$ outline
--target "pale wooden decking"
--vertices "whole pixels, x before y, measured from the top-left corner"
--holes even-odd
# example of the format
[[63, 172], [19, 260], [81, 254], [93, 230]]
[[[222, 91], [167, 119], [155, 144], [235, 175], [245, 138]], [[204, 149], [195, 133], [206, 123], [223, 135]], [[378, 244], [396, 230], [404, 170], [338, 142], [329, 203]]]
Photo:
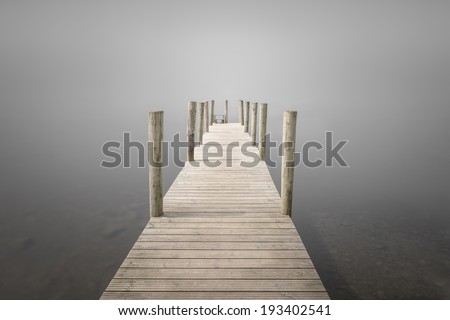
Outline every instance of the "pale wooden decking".
[[[226, 162], [215, 168], [208, 167], [199, 160], [200, 167], [195, 167], [188, 163], [176, 179], [164, 198], [164, 217], [152, 218], [103, 294], [101, 299], [328, 299], [327, 293], [290, 218], [280, 214], [280, 198], [265, 163], [261, 162], [256, 167], [246, 168], [239, 165], [241, 160], [249, 161], [238, 148], [233, 148], [233, 159], [228, 168]], [[215, 141], [225, 145], [233, 141], [247, 142], [251, 139], [238, 123], [210, 125], [210, 132], [204, 134], [204, 143]], [[202, 159], [201, 146], [196, 151], [196, 159]], [[224, 149], [224, 155], [216, 158], [223, 161], [226, 157]], [[257, 152], [255, 146], [248, 149]]]

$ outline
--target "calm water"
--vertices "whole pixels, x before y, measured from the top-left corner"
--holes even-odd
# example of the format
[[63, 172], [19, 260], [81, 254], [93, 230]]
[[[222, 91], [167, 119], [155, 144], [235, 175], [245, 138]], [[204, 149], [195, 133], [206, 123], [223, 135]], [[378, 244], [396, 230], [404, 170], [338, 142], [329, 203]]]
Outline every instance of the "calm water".
[[[293, 219], [331, 297], [338, 299], [399, 299], [437, 299], [450, 298], [450, 239], [448, 211], [440, 209], [448, 203], [427, 204], [426, 194], [417, 199], [400, 195], [406, 191], [390, 189], [391, 195], [376, 193], [364, 196], [367, 190], [356, 190], [354, 184], [360, 189], [377, 181], [353, 181], [348, 177], [359, 163], [351, 158], [351, 140], [348, 146], [349, 152], [343, 154], [350, 163], [350, 168], [326, 168], [318, 169], [296, 168], [296, 175]], [[3, 192], [2, 215], [0, 271], [3, 275], [0, 284], [0, 298], [8, 299], [98, 299], [146, 224], [148, 218], [147, 169], [105, 169], [96, 167], [88, 176], [70, 176], [70, 185], [66, 185], [68, 177], [55, 175], [40, 183], [45, 177], [37, 172], [35, 178], [28, 180], [32, 171], [18, 172], [12, 184], [17, 186], [17, 190]], [[166, 190], [180, 169], [172, 166], [164, 171]], [[279, 168], [270, 170], [278, 188], [280, 175]], [[280, 127], [272, 124], [271, 129], [276, 140]], [[23, 163], [33, 165], [29, 159], [22, 159]], [[410, 188], [403, 182], [399, 182], [399, 187]]]

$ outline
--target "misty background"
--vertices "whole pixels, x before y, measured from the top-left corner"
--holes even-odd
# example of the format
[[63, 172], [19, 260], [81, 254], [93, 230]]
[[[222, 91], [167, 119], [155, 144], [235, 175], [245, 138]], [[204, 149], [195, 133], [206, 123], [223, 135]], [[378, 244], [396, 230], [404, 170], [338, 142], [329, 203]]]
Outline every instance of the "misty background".
[[[303, 166], [296, 168], [293, 219], [331, 297], [339, 299], [450, 299], [450, 152], [449, 148], [450, 92], [450, 2], [443, 1], [162, 1], [1, 1], [0, 6], [0, 272], [0, 299], [98, 299], [148, 221], [148, 169], [101, 168], [103, 143], [113, 140], [122, 141], [123, 132], [130, 132], [133, 140], [146, 142], [148, 110], [165, 110], [165, 137], [186, 133], [186, 111], [189, 100], [216, 99], [216, 113], [222, 113], [225, 98], [230, 101], [230, 121], [237, 121], [238, 99], [269, 103], [268, 128], [276, 142], [281, 140], [283, 110], [298, 109], [297, 146], [313, 139], [324, 143], [326, 131], [333, 131], [335, 139], [350, 140], [340, 153], [351, 167], [310, 169]], [[166, 191], [180, 170], [172, 166], [164, 171]], [[279, 188], [280, 168], [273, 168], [270, 172]]]

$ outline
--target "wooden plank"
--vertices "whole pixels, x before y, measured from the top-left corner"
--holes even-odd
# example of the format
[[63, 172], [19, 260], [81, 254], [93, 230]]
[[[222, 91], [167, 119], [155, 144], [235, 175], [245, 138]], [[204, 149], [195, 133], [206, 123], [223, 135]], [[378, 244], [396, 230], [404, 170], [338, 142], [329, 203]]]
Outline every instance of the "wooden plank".
[[329, 298], [326, 292], [288, 292], [284, 291], [272, 292], [251, 292], [247, 291], [235, 292], [225, 292], [221, 291], [209, 292], [199, 292], [187, 291], [181, 292], [177, 291], [165, 292], [113, 292], [106, 291], [103, 295], [101, 299], [126, 300], [139, 300], [143, 299], [164, 300], [242, 300], [285, 300], [290, 299], [295, 300], [308, 299], [306, 300], [319, 299], [324, 300]]
[[257, 217], [266, 218], [277, 218], [282, 217], [278, 211], [273, 211], [272, 213], [259, 211], [247, 212], [237, 211], [239, 212], [223, 211], [218, 210], [212, 211], [207, 213], [195, 211], [185, 212], [165, 211], [162, 217], [171, 218], [206, 218], [204, 217], [212, 218], [219, 217], [232, 218], [230, 217], [237, 218], [259, 218]]
[[175, 218], [164, 215], [160, 217], [151, 218], [150, 222], [155, 223], [165, 222], [168, 223], [182, 223], [186, 222], [191, 223], [203, 223], [207, 222], [222, 223], [231, 223], [229, 222], [246, 223], [248, 222], [253, 223], [277, 223], [282, 222], [284, 223], [291, 222], [290, 218], [285, 216], [273, 217], [242, 217], [238, 216], [234, 217], [221, 217], [186, 217], [180, 216]]
[[216, 280], [205, 279], [200, 281], [196, 280], [180, 279], [113, 279], [110, 284], [107, 291], [138, 291], [142, 292], [149, 291], [153, 292], [158, 291], [208, 291], [212, 292], [217, 291], [228, 291], [232, 292], [237, 291], [277, 291], [316, 292], [325, 291], [320, 280], [286, 280], [278, 279], [277, 281], [252, 279], [254, 280], [232, 280], [228, 279]]
[[[264, 197], [259, 195], [258, 191], [264, 192], [269, 195], [275, 200], [280, 200], [279, 195], [277, 189], [263, 185], [259, 188], [256, 184], [252, 188], [252, 192], [248, 192], [246, 188], [239, 189], [238, 187], [234, 188], [229, 188], [226, 186], [218, 183], [209, 185], [204, 183], [200, 185], [191, 184], [181, 185], [174, 189], [169, 190], [166, 194], [166, 199], [172, 194], [180, 193], [184, 193], [184, 191], [194, 190], [199, 191], [203, 191], [220, 196], [223, 190], [224, 194], [233, 193], [229, 192], [239, 193], [240, 189], [242, 192], [241, 197], [254, 197], [259, 198], [259, 200]], [[193, 186], [197, 189], [192, 189]]]
[[160, 242], [137, 241], [133, 247], [133, 249], [152, 249], [169, 250], [178, 249], [215, 250], [287, 250], [304, 249], [304, 244], [300, 242], [290, 242], [286, 243], [278, 242], [188, 242], [182, 241]]
[[[254, 207], [255, 208], [221, 208], [221, 213], [263, 213], [278, 214], [280, 213], [279, 208]], [[164, 206], [164, 210], [172, 212], [193, 213], [217, 213], [217, 208], [199, 208], [194, 206], [190, 207], [181, 207], [174, 205], [169, 206]]]
[[285, 243], [290, 242], [296, 242], [300, 241], [299, 235], [256, 235], [242, 234], [234, 235], [231, 237], [228, 235], [150, 235], [142, 234], [137, 241], [163, 241], [167, 242], [178, 241], [184, 241], [188, 242], [191, 241], [197, 242], [201, 241], [206, 242], [220, 242], [224, 241], [229, 242], [281, 242]]
[[174, 229], [179, 228], [185, 229], [202, 228], [206, 228], [210, 229], [213, 228], [240, 229], [242, 228], [247, 229], [263, 228], [278, 229], [295, 229], [294, 225], [290, 222], [286, 223], [282, 222], [276, 223], [238, 223], [240, 222], [234, 223], [235, 222], [223, 223], [206, 222], [200, 223], [189, 223], [187, 222], [183, 223], [171, 222], [167, 223], [161, 222], [152, 222], [153, 220], [147, 224], [146, 228], [170, 228]]
[[194, 269], [159, 269], [137, 268], [121, 268], [120, 267], [114, 278], [142, 279], [216, 279], [263, 279], [267, 280], [271, 279], [275, 280], [279, 279], [292, 280], [317, 280], [319, 277], [315, 269], [300, 269], [296, 268], [288, 269], [227, 269], [223, 268], [209, 269], [202, 268]]
[[242, 196], [241, 198], [233, 197], [228, 197], [224, 196], [220, 201], [219, 199], [187, 197], [171, 197], [165, 200], [166, 202], [171, 203], [179, 203], [181, 202], [187, 204], [193, 205], [201, 203], [206, 205], [211, 204], [215, 205], [219, 203], [221, 204], [232, 205], [237, 206], [235, 205], [242, 204], [256, 206], [255, 203], [256, 201], [258, 205], [270, 205], [275, 207], [279, 207], [280, 201], [277, 199], [262, 199], [264, 198], [258, 199], [250, 199]]
[[237, 251], [233, 250], [154, 250], [132, 249], [127, 256], [129, 258], [136, 258], [157, 259], [161, 258], [176, 259], [209, 259], [222, 258], [257, 259], [257, 258], [266, 259], [305, 259], [310, 258], [305, 250], [285, 250], [281, 251], [273, 250], [241, 250]]
[[220, 200], [215, 201], [205, 200], [185, 200], [187, 201], [179, 200], [167, 200], [165, 204], [167, 208], [168, 207], [175, 206], [179, 203], [183, 203], [185, 207], [191, 206], [192, 207], [203, 207], [203, 209], [210, 209], [217, 210], [218, 207], [223, 208], [231, 208], [233, 209], [237, 207], [244, 208], [258, 208], [262, 207], [279, 209], [279, 203], [268, 202], [264, 202], [256, 204], [252, 202], [243, 200], [239, 201], [231, 202], [225, 200], [221, 202]]
[[[234, 201], [238, 201], [242, 200], [254, 202], [266, 202], [270, 203], [275, 202], [279, 202], [279, 197], [275, 196], [272, 192], [267, 192], [263, 195], [257, 195], [253, 193], [242, 194], [235, 191], [233, 193], [229, 192], [228, 193], [220, 192], [207, 192], [200, 194], [196, 194], [193, 192], [179, 192], [171, 192], [170, 195], [166, 195], [166, 200], [190, 200], [188, 199], [197, 200], [208, 200], [212, 202], [217, 202], [222, 200], [230, 202]], [[211, 198], [211, 195], [220, 195], [223, 199], [217, 199]]]
[[147, 228], [143, 230], [142, 234], [151, 235], [246, 235], [287, 235], [296, 236], [297, 232], [295, 228], [289, 229], [274, 228], [268, 229], [251, 229], [239, 228], [235, 229], [215, 228], [193, 228], [189, 229], [179, 228]]
[[219, 258], [211, 259], [144, 259], [126, 258], [121, 267], [159, 268], [251, 268], [255, 269], [262, 268], [266, 269], [269, 268], [315, 268], [310, 260], [310, 259], [236, 259], [227, 258], [223, 259]]
[[[210, 185], [212, 186], [217, 184], [225, 186], [231, 187], [235, 184], [235, 187], [243, 189], [245, 185], [236, 183], [234, 180], [238, 178], [237, 173], [234, 178], [229, 176], [225, 177], [225, 174], [223, 177], [215, 175], [206, 176], [192, 177], [195, 175], [191, 175], [191, 178], [181, 176], [180, 180], [175, 182], [173, 186], [186, 185], [195, 185], [204, 186]], [[253, 179], [245, 177], [239, 177], [240, 181], [251, 185], [251, 187], [259, 185], [262, 185], [270, 187], [275, 187], [270, 180], [269, 182], [269, 177]], [[196, 178], [195, 180], [191, 180], [192, 178]]]
[[[232, 188], [220, 188], [216, 186], [214, 187], [198, 187], [196, 190], [198, 195], [199, 191], [203, 192], [207, 195], [216, 196], [222, 195], [227, 196], [237, 195], [246, 196], [246, 195], [260, 197], [258, 198], [270, 197], [279, 200], [279, 195], [277, 189], [271, 189], [266, 187], [260, 188], [254, 188], [251, 192], [246, 189]], [[184, 188], [179, 187], [175, 190], [169, 190], [166, 194], [166, 199], [172, 195], [180, 195], [189, 196], [195, 194], [195, 191], [191, 191], [194, 189], [188, 187]]]

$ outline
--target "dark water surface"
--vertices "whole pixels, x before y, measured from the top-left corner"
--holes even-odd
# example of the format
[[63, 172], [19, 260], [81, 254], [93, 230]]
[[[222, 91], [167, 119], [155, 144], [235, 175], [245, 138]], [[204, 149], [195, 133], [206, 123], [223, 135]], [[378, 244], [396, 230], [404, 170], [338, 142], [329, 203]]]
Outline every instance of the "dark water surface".
[[[348, 176], [356, 165], [349, 157], [350, 168], [334, 168], [310, 169], [300, 166], [296, 171], [293, 219], [331, 297], [338, 299], [400, 299], [449, 299], [450, 238], [448, 210], [440, 210], [446, 203], [425, 204], [426, 197], [419, 198], [401, 197], [406, 185], [399, 183], [398, 190], [391, 189], [390, 195], [376, 193], [364, 199], [365, 190], [354, 188], [350, 182], [345, 186], [345, 178], [328, 179], [329, 175]], [[6, 299], [98, 299], [148, 221], [147, 169], [106, 169], [98, 167], [94, 171], [99, 174], [94, 178], [71, 176], [71, 186], [67, 186], [58, 181], [46, 182], [40, 187], [40, 179], [27, 181], [29, 176], [20, 171], [12, 184], [23, 183], [24, 191], [11, 193], [2, 199], [3, 211], [2, 220], [0, 270], [2, 275], [0, 297]], [[164, 170], [166, 191], [180, 169], [173, 166]], [[279, 189], [280, 171], [279, 167], [270, 170]], [[281, 126], [271, 125], [276, 139]], [[53, 194], [44, 193], [40, 188], [52, 188]], [[68, 177], [59, 177], [64, 181]]]
[[[269, 103], [268, 126], [274, 140], [281, 141], [282, 112], [287, 109], [298, 109], [298, 152], [303, 143], [314, 140], [324, 143], [325, 131], [333, 131], [335, 140], [350, 140], [341, 153], [351, 167], [296, 168], [293, 220], [332, 299], [450, 299], [450, 150], [448, 140], [450, 136], [450, 41], [448, 36], [450, 4], [444, 1], [379, 1], [370, 3], [353, 1], [225, 1], [152, 1], [137, 3], [93, 0], [89, 2], [3, 1], [0, 5], [0, 299], [98, 299], [148, 221], [147, 169], [129, 168], [101, 169], [101, 146], [108, 140], [122, 141], [123, 132], [131, 132], [131, 139], [146, 142], [148, 110], [165, 110], [165, 135], [168, 141], [177, 131], [185, 135], [187, 101], [216, 99], [216, 114], [223, 110], [223, 100], [230, 99], [231, 121], [237, 121], [237, 99]], [[172, 166], [163, 171], [166, 190], [180, 169]], [[270, 170], [279, 188], [280, 167]], [[311, 156], [323, 156], [322, 150]]]

